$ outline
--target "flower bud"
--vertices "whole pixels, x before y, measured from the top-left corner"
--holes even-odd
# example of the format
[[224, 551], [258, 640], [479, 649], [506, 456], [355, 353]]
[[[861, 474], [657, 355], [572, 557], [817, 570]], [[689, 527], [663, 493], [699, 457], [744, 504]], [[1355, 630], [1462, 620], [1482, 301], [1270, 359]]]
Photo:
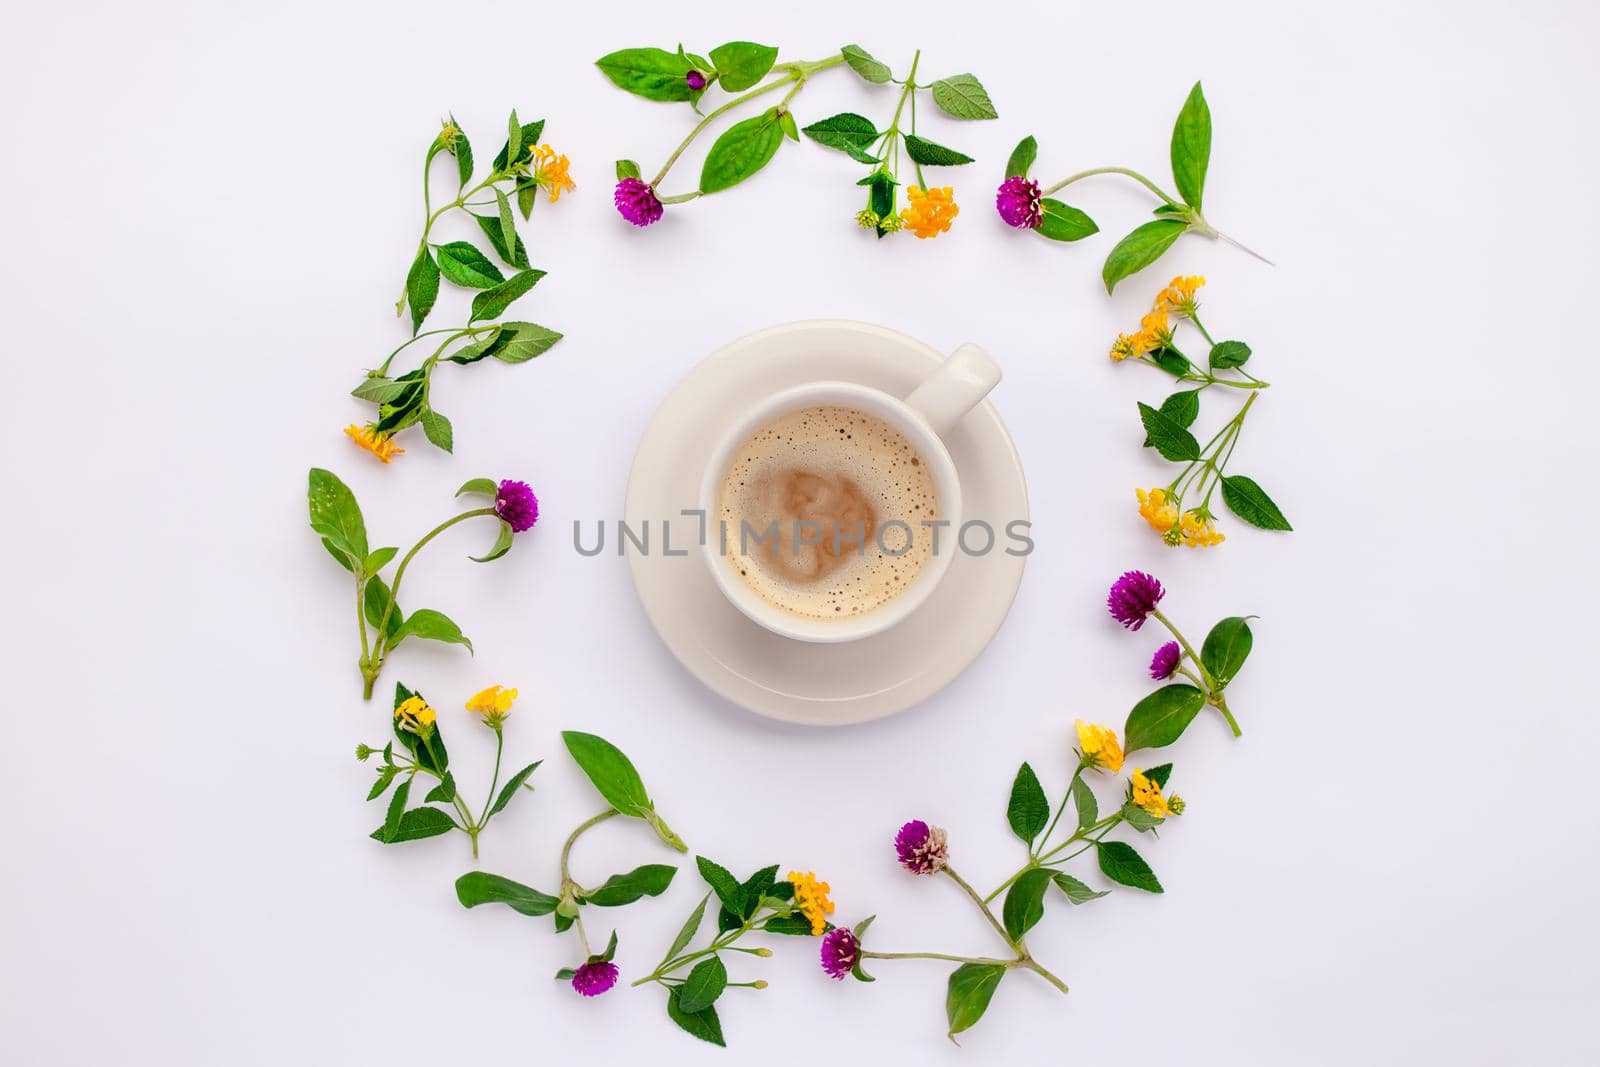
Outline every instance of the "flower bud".
[[765, 947], [761, 947], [755, 950], [754, 954], [764, 958], [773, 956], [773, 951], [769, 948]]
[[877, 228], [881, 220], [877, 212], [869, 208], [856, 213], [855, 220], [862, 229], [873, 230]]
[[355, 754], [358, 761], [365, 761], [373, 754], [374, 750], [367, 745], [363, 743], [356, 746]]
[[758, 979], [752, 984], [752, 988], [759, 990], [768, 988], [768, 982], [763, 979]]
[[691, 91], [698, 92], [704, 89], [708, 83], [707, 79], [704, 73], [697, 69], [690, 69], [685, 76], [685, 81], [688, 87]]
[[1170, 811], [1173, 815], [1177, 815], [1182, 814], [1186, 807], [1186, 803], [1181, 796], [1174, 794], [1167, 799], [1167, 804]]

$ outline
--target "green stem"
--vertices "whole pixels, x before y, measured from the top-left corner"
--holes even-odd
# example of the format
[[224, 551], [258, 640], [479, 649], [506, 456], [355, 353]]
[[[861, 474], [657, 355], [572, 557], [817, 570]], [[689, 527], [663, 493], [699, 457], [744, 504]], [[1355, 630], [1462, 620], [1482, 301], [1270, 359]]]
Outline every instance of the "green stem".
[[480, 828], [486, 826], [489, 819], [489, 809], [495, 797], [501, 765], [503, 749], [503, 731], [496, 727], [495, 732], [497, 741], [494, 768], [490, 786], [478, 822]]
[[1043, 195], [1048, 196], [1071, 184], [1088, 177], [1105, 174], [1119, 174], [1133, 179], [1143, 185], [1167, 204], [1174, 207], [1181, 205], [1142, 174], [1128, 168], [1109, 166], [1090, 169], [1074, 174], [1043, 190]]
[[1000, 937], [1015, 951], [1021, 952], [1019, 943], [1013, 940], [1000, 922], [993, 914], [988, 906], [988, 902], [976, 892], [972, 886], [957, 874], [953, 868], [948, 865], [942, 869], [973, 901]]
[[1049, 840], [1061, 818], [1072, 796], [1073, 788], [1085, 768], [1085, 764], [1080, 760], [1079, 765], [1052, 820], [1039, 840], [1038, 848], [1042, 850]]
[[560, 874], [563, 885], [571, 881], [569, 865], [570, 854], [575, 843], [580, 836], [590, 828], [619, 814], [615, 809], [609, 809], [586, 820], [573, 830], [564, 843], [560, 856]]
[[1184, 636], [1166, 616], [1157, 608], [1152, 608], [1150, 613], [1168, 629], [1200, 672], [1205, 683], [1204, 687], [1209, 691], [1215, 688], [1215, 683], [1210, 673], [1205, 667], [1199, 656]]
[[973, 957], [933, 952], [879, 952], [862, 949], [860, 953], [862, 958], [889, 960], [922, 959], [940, 960], [967, 964], [990, 965], [1009, 967], [1019, 966], [1024, 962], [1019, 959], [1006, 959], [990, 957]]

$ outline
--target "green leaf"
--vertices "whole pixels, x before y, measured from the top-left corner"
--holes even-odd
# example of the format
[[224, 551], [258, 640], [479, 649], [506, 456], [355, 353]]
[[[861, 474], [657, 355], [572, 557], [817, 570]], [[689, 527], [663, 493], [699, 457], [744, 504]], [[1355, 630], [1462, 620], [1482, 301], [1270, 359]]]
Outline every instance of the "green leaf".
[[421, 421], [426, 438], [437, 447], [448, 453], [453, 452], [453, 432], [452, 425], [446, 417], [429, 407], [423, 407], [421, 415]]
[[935, 103], [945, 112], [955, 118], [969, 120], [996, 119], [998, 115], [986, 91], [979, 81], [971, 74], [964, 73], [935, 81], [930, 88]]
[[1188, 223], [1180, 219], [1157, 219], [1139, 226], [1116, 245], [1108, 256], [1102, 268], [1102, 278], [1109, 294], [1118, 282], [1154, 263], [1188, 227]]
[[507, 364], [519, 364], [537, 357], [563, 338], [563, 334], [530, 322], [505, 322], [502, 327], [509, 333], [506, 339], [491, 352], [494, 357]]
[[596, 735], [574, 731], [563, 731], [562, 737], [570, 754], [603, 797], [621, 814], [642, 819], [652, 810], [652, 804], [641, 779], [632, 763], [616, 746]]
[[495, 480], [488, 478], [473, 478], [464, 483], [454, 494], [457, 498], [468, 493], [486, 496], [492, 499], [498, 495], [498, 484]]
[[450, 147], [451, 152], [456, 158], [458, 173], [458, 192], [465, 187], [472, 175], [474, 167], [474, 160], [470, 142], [464, 133], [457, 126], [457, 132]]
[[707, 894], [701, 900], [680, 929], [671, 945], [663, 957], [663, 962], [669, 961], [689, 945], [703, 921], [705, 910], [710, 898], [711, 894]]
[[708, 54], [724, 90], [737, 93], [753, 87], [770, 71], [776, 60], [778, 53], [778, 48], [750, 42], [734, 41], [715, 48]]
[[1125, 823], [1141, 833], [1152, 831], [1160, 825], [1162, 820], [1131, 802], [1126, 802], [1119, 812]]
[[396, 788], [388, 806], [384, 824], [379, 829], [379, 841], [392, 842], [397, 832], [408, 801], [412, 779], [408, 778]]
[[363, 516], [352, 491], [333, 472], [313, 467], [308, 473], [307, 499], [310, 527], [330, 544], [330, 551], [336, 550], [348, 558], [347, 569], [354, 571], [367, 556], [368, 545]]
[[524, 915], [541, 916], [552, 913], [558, 903], [558, 898], [506, 878], [483, 872], [471, 872], [458, 878], [455, 884], [458, 899], [464, 907], [470, 908], [487, 903], [501, 903]]
[[489, 812], [490, 817], [502, 811], [519, 792], [533, 772], [541, 765], [542, 759], [527, 765], [510, 778], [502, 788]]
[[[1187, 428], [1193, 424], [1199, 414], [1199, 389], [1178, 391], [1165, 399], [1158, 410], [1171, 421], [1180, 427]], [[1147, 439], [1146, 445], [1151, 444]]]
[[427, 246], [422, 246], [407, 275], [406, 286], [407, 301], [410, 307], [414, 336], [435, 303], [439, 288], [440, 269]]
[[884, 84], [892, 79], [892, 69], [872, 56], [859, 46], [852, 44], [842, 47], [841, 52], [847, 65], [864, 80], [873, 84]]
[[382, 376], [368, 376], [351, 392], [351, 396], [381, 405], [391, 402], [403, 394], [411, 387], [411, 383], [397, 382]]
[[1212, 347], [1209, 356], [1210, 365], [1217, 369], [1235, 368], [1244, 364], [1251, 355], [1251, 348], [1242, 341], [1229, 340], [1218, 343]]
[[780, 110], [778, 116], [780, 126], [785, 137], [798, 143], [800, 139], [797, 124], [792, 112], [785, 110]]
[[783, 133], [774, 108], [740, 122], [727, 129], [712, 146], [704, 163], [700, 180], [701, 193], [710, 194], [727, 189], [751, 177], [769, 162], [783, 141]]
[[[363, 611], [367, 623], [377, 629], [391, 600], [391, 594], [387, 584], [379, 577], [373, 576], [367, 579], [363, 596]], [[404, 617], [399, 605], [395, 604], [384, 627], [391, 648], [399, 642], [399, 631], [404, 621]]]
[[708, 1008], [720, 997], [727, 984], [727, 974], [725, 966], [718, 956], [714, 955], [701, 961], [691, 970], [683, 984], [674, 990], [678, 995], [678, 1010], [688, 1014], [694, 1014]]
[[747, 918], [753, 916], [763, 898], [770, 896], [775, 887], [775, 882], [778, 866], [771, 865], [755, 872], [739, 887], [744, 904], [741, 918]]
[[478, 362], [489, 355], [500, 346], [504, 339], [502, 330], [498, 327], [494, 327], [475, 340], [450, 353], [443, 358], [459, 365], [468, 365]]
[[1197, 81], [1183, 105], [1174, 127], [1171, 142], [1171, 164], [1176, 186], [1182, 199], [1196, 210], [1200, 209], [1209, 160], [1212, 133], [1210, 112], [1202, 91], [1201, 84]]
[[[522, 133], [522, 125], [518, 119], [515, 109], [512, 109], [508, 121], [508, 138], [506, 144], [506, 154], [508, 160], [516, 160], [520, 158], [523, 146]], [[501, 197], [502, 203], [505, 198]]]
[[1035, 230], [1039, 235], [1053, 240], [1067, 242], [1079, 240], [1098, 232], [1098, 226], [1086, 213], [1059, 200], [1051, 198], [1045, 198], [1040, 201], [1042, 212], [1041, 224]]
[[908, 155], [916, 162], [925, 166], [947, 166], [960, 165], [972, 162], [972, 157], [911, 134], [905, 134], [904, 140]]
[[1036, 775], [1029, 764], [1024, 762], [1020, 767], [1015, 778], [1008, 803], [1007, 816], [1010, 825], [1016, 836], [1030, 845], [1035, 837], [1043, 830], [1049, 819], [1050, 810], [1048, 801]]
[[1224, 688], [1236, 675], [1250, 653], [1253, 645], [1253, 636], [1246, 617], [1229, 617], [1218, 622], [1207, 635], [1201, 648], [1201, 660], [1219, 688]]
[[498, 218], [501, 229], [502, 245], [506, 247], [514, 246], [518, 236], [515, 225], [511, 206], [507, 198], [499, 188], [495, 186], [492, 190], [495, 196]]
[[[875, 920], [876, 916], [872, 915], [853, 925], [852, 931], [856, 938], [858, 945], [863, 943], [868, 929]], [[863, 970], [861, 957], [858, 952], [857, 958], [851, 969], [851, 974], [855, 979], [864, 983], [874, 982], [876, 979]]]
[[1054, 872], [1052, 876], [1053, 882], [1067, 897], [1072, 904], [1079, 905], [1095, 899], [1109, 895], [1109, 891], [1097, 891], [1074, 877], [1063, 872]]
[[464, 241], [456, 241], [437, 247], [438, 265], [443, 276], [455, 284], [466, 288], [487, 289], [505, 280], [502, 272], [476, 246]]
[[505, 242], [504, 232], [499, 217], [487, 217], [474, 214], [474, 218], [499, 257], [505, 262], [519, 269], [526, 269], [530, 266], [524, 242], [518, 235], [509, 247]]
[[1071, 791], [1077, 813], [1079, 829], [1086, 829], [1098, 820], [1098, 804], [1093, 790], [1080, 774], [1073, 782]]
[[1176, 377], [1181, 377], [1189, 371], [1191, 366], [1189, 360], [1174, 349], [1164, 345], [1157, 348], [1151, 353], [1151, 357], [1157, 366]]
[[425, 797], [425, 802], [432, 803], [450, 803], [456, 795], [456, 789], [453, 775], [447, 771], [442, 778]]
[[1037, 140], [1030, 134], [1020, 141], [1011, 154], [1006, 165], [1005, 174], [1006, 178], [1015, 177], [1026, 177], [1036, 160], [1037, 152]]
[[1261, 487], [1250, 478], [1240, 475], [1233, 475], [1222, 478], [1222, 494], [1224, 502], [1233, 513], [1245, 522], [1262, 529], [1284, 531], [1289, 531], [1293, 528], [1277, 506]]
[[696, 864], [702, 878], [711, 888], [725, 909], [734, 916], [743, 916], [745, 897], [743, 888], [736, 878], [725, 868], [703, 856], [696, 856]]
[[531, 158], [533, 149], [540, 139], [544, 125], [543, 119], [530, 123], [523, 124], [520, 129], [520, 149], [516, 156], [512, 156], [509, 151], [509, 140], [500, 150], [493, 163], [494, 171], [503, 172], [509, 169], [511, 163], [526, 162]]
[[1044, 912], [1043, 900], [1052, 878], [1052, 871], [1045, 868], [1035, 868], [1028, 871], [1014, 882], [1007, 893], [1003, 906], [1002, 919], [1008, 935], [1014, 940], [1020, 939], [1039, 922]]
[[615, 168], [616, 177], [619, 182], [627, 178], [641, 179], [641, 173], [638, 163], [632, 160], [624, 159], [616, 161]]
[[1158, 787], [1164, 790], [1171, 775], [1173, 765], [1169, 762], [1150, 769], [1143, 772], [1145, 776], [1155, 782]]
[[384, 793], [399, 773], [399, 768], [392, 765], [386, 765], [378, 770], [376, 780], [370, 790], [366, 799], [370, 801], [375, 799]]
[[576, 974], [576, 969], [569, 967], [563, 967], [556, 972], [555, 976], [555, 980], [562, 981], [570, 981]]
[[409, 614], [401, 626], [395, 642], [407, 637], [459, 644], [472, 649], [471, 642], [451, 619], [436, 610], [423, 608]]
[[874, 164], [879, 161], [870, 151], [878, 137], [878, 132], [870, 120], [858, 114], [846, 112], [835, 115], [804, 127], [801, 131], [817, 143], [843, 152], [860, 162]]
[[514, 544], [515, 534], [509, 523], [501, 519], [496, 540], [489, 552], [482, 556], [475, 556], [469, 557], [470, 561], [485, 563], [495, 560], [505, 555]]
[[664, 102], [689, 101], [693, 95], [685, 77], [694, 65], [685, 55], [656, 48], [633, 48], [613, 52], [596, 61], [596, 66], [618, 87], [647, 99]]
[[1097, 850], [1100, 869], [1106, 877], [1119, 884], [1155, 893], [1162, 893], [1163, 889], [1153, 872], [1136, 850], [1124, 842], [1112, 841], [1098, 843]]
[[471, 311], [471, 321], [487, 320], [499, 317], [511, 303], [529, 291], [547, 273], [541, 270], [526, 270], [518, 273], [493, 288], [480, 292], [473, 300]]
[[1205, 704], [1205, 695], [1196, 687], [1183, 683], [1173, 683], [1155, 691], [1138, 702], [1129, 713], [1124, 730], [1125, 752], [1129, 754], [1140, 749], [1165, 747], [1176, 741]]
[[956, 969], [949, 978], [947, 991], [946, 1008], [949, 1036], [968, 1030], [979, 1021], [986, 1010], [998, 985], [1005, 974], [1006, 969], [1003, 965], [967, 963]]
[[714, 1006], [708, 1006], [697, 1012], [687, 1012], [680, 1006], [681, 987], [674, 987], [668, 993], [667, 1012], [670, 1019], [686, 1032], [702, 1040], [718, 1046], [726, 1047], [719, 1019]]
[[392, 834], [388, 833], [387, 825], [372, 832], [369, 836], [384, 843], [393, 844], [439, 836], [457, 828], [450, 816], [440, 809], [428, 807], [419, 807], [405, 812]]
[[780, 916], [767, 920], [761, 927], [765, 932], [782, 935], [808, 937], [812, 936], [812, 928], [810, 920], [799, 914], [793, 914], [788, 916]]
[[1166, 459], [1177, 462], [1186, 462], [1198, 460], [1201, 454], [1199, 444], [1189, 430], [1160, 411], [1140, 401], [1137, 407], [1147, 435], [1145, 443], [1147, 447], [1153, 447]]
[[603, 907], [623, 906], [634, 902], [645, 896], [658, 896], [668, 888], [678, 870], [673, 866], [657, 864], [646, 864], [626, 873], [611, 876], [603, 884], [587, 893], [584, 898], [588, 903]]

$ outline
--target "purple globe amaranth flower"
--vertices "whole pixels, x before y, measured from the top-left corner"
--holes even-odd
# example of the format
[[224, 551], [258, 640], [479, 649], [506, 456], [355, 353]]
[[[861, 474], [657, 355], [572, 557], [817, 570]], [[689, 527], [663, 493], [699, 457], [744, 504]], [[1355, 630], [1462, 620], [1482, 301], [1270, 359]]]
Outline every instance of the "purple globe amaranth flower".
[[614, 201], [617, 211], [629, 222], [640, 227], [651, 225], [662, 217], [664, 208], [650, 185], [638, 178], [629, 177], [618, 182], [614, 196]]
[[1128, 571], [1118, 578], [1111, 588], [1107, 600], [1107, 606], [1111, 615], [1129, 630], [1138, 631], [1164, 595], [1164, 590], [1159, 581], [1149, 574], [1139, 571]]
[[860, 942], [848, 927], [837, 927], [824, 935], [821, 945], [820, 954], [821, 965], [826, 973], [835, 980], [841, 980], [852, 971], [858, 961], [860, 953]]
[[615, 964], [607, 960], [595, 958], [588, 961], [578, 968], [571, 979], [572, 988], [585, 997], [598, 996], [612, 989], [618, 980], [619, 970]]
[[1170, 678], [1175, 674], [1180, 663], [1182, 654], [1178, 641], [1169, 641], [1156, 650], [1150, 665], [1150, 675], [1153, 680], [1164, 680]]
[[707, 79], [703, 72], [696, 69], [691, 69], [686, 73], [685, 80], [688, 87], [691, 91], [697, 92], [705, 88], [707, 84]]
[[516, 480], [502, 480], [498, 486], [494, 508], [497, 515], [511, 526], [514, 533], [524, 532], [535, 524], [539, 515], [538, 500], [528, 483]]
[[1037, 182], [1020, 176], [1007, 178], [999, 187], [996, 198], [997, 211], [1007, 224], [1017, 228], [1036, 229], [1041, 225], [1043, 217], [1040, 188]]
[[900, 864], [907, 870], [916, 875], [932, 874], [944, 869], [948, 861], [947, 834], [942, 828], [934, 827], [921, 820], [913, 820], [903, 825], [895, 837], [895, 846]]

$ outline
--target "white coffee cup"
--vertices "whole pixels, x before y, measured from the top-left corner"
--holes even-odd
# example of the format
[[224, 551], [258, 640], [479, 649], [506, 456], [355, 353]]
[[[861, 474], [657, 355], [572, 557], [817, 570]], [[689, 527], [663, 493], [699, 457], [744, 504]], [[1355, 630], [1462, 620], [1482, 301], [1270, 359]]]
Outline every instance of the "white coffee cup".
[[[777, 391], [749, 409], [728, 428], [710, 455], [703, 477], [699, 500], [709, 527], [702, 547], [714, 580], [730, 603], [753, 621], [772, 632], [798, 640], [823, 643], [846, 642], [870, 636], [894, 626], [922, 605], [943, 577], [956, 550], [956, 533], [962, 525], [962, 498], [958, 471], [940, 435], [950, 432], [1001, 380], [1000, 368], [980, 347], [969, 343], [960, 347], [904, 399], [872, 387], [841, 381], [816, 381]], [[940, 520], [945, 523], [937, 548], [905, 591], [873, 610], [837, 620], [804, 618], [771, 604], [738, 578], [724, 556], [724, 540], [718, 525], [720, 487], [735, 450], [762, 425], [791, 411], [822, 406], [847, 407], [877, 416], [901, 432], [928, 464], [938, 495]], [[728, 553], [739, 553], [740, 531], [731, 528], [726, 535]], [[932, 531], [925, 527], [913, 531], [914, 537], [932, 536]]]

